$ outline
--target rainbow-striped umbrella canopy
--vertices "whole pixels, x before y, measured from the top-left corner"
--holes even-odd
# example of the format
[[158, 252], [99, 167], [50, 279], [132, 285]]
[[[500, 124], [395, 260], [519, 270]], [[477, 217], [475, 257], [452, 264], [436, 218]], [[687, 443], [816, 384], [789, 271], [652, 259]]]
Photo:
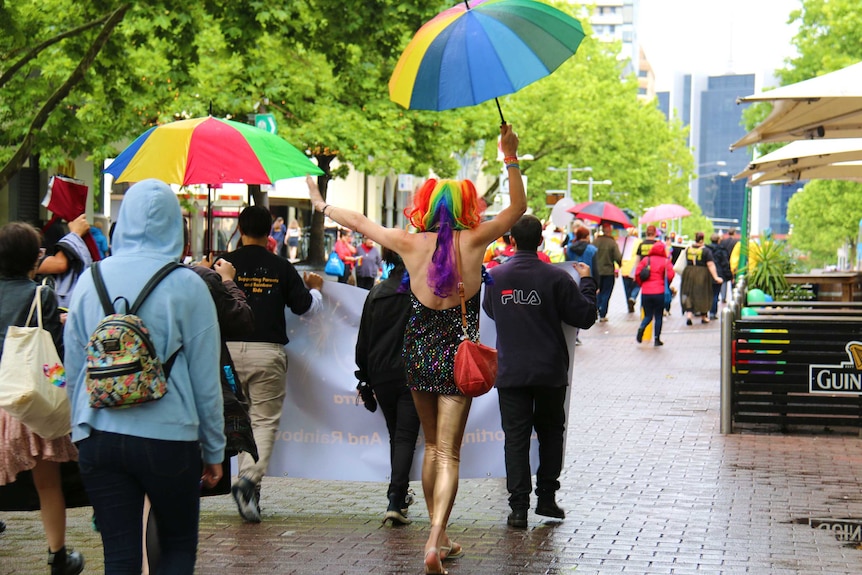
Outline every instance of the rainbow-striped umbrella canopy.
[[120, 154], [104, 172], [112, 175], [119, 182], [135, 182], [148, 178], [156, 178], [168, 183], [183, 185], [200, 184], [216, 185], [225, 183], [270, 184], [278, 180], [323, 173], [307, 156], [281, 138], [255, 126], [211, 117], [204, 117], [178, 121], [153, 127], [140, 136]]
[[389, 83], [390, 99], [408, 109], [441, 110], [473, 105], [514, 92], [550, 74], [575, 53], [584, 37], [583, 28], [577, 20], [556, 8], [535, 0], [481, 0], [470, 3], [466, 1], [437, 15], [419, 30], [401, 55]]

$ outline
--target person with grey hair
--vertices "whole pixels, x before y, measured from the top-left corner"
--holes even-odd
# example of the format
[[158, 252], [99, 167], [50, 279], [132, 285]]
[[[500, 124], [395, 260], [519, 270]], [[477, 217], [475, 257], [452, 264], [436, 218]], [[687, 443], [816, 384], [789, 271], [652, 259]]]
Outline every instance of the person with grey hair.
[[497, 324], [498, 371], [496, 385], [505, 440], [504, 447], [507, 482], [511, 512], [507, 519], [508, 526], [526, 529], [531, 489], [530, 438], [534, 429], [539, 443], [539, 466], [536, 477], [537, 514], [562, 520], [566, 515], [556, 502], [555, 494], [560, 488], [559, 477], [562, 468], [565, 427], [565, 401], [571, 352], [563, 331], [563, 323], [586, 330], [596, 322], [596, 284], [590, 273], [590, 266], [582, 261], [572, 265], [580, 277], [580, 287], [566, 270], [540, 261], [536, 251], [542, 240], [540, 221], [533, 215], [524, 215], [512, 226], [511, 237], [516, 252], [507, 262], [488, 271], [493, 280], [486, 288], [482, 308]]

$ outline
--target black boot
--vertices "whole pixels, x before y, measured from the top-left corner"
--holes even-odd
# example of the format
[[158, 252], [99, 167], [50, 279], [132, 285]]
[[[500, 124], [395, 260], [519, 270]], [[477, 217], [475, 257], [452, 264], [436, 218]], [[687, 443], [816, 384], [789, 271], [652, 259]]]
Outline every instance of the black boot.
[[80, 553], [72, 550], [68, 550], [64, 547], [54, 553], [49, 550], [47, 562], [51, 569], [51, 575], [78, 575], [84, 570], [84, 558]]
[[563, 519], [565, 518], [565, 512], [557, 504], [553, 495], [547, 495], [543, 496], [539, 496], [536, 509], [536, 514], [548, 517]]
[[386, 522], [391, 520], [393, 526], [398, 525], [407, 525], [413, 522], [405, 516], [405, 511], [403, 508], [405, 501], [405, 497], [396, 495], [389, 495], [389, 504], [383, 519], [382, 523], [386, 525]]

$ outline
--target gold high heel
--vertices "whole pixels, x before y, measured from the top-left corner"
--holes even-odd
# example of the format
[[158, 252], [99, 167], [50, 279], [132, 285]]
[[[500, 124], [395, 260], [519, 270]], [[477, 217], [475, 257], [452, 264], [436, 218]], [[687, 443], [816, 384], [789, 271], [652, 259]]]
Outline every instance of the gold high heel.
[[[443, 568], [440, 552], [437, 548], [430, 548], [425, 554], [424, 559], [425, 575], [448, 575], [448, 571]], [[431, 556], [431, 560], [429, 562], [429, 556]]]

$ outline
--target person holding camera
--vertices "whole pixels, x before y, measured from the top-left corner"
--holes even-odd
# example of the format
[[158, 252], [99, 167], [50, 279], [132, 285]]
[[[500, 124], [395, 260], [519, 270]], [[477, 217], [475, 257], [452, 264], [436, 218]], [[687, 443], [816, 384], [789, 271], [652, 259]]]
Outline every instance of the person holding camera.
[[355, 353], [355, 361], [359, 369], [355, 373], [360, 383], [357, 388], [367, 409], [374, 412], [379, 404], [387, 425], [390, 447], [390, 481], [387, 493], [389, 504], [383, 519], [384, 524], [391, 520], [393, 526], [412, 523], [406, 516], [407, 509], [414, 499], [409, 492], [409, 473], [412, 466], [420, 422], [407, 381], [401, 352], [406, 325], [411, 311], [409, 289], [401, 287], [405, 269], [403, 262], [396, 252], [383, 247], [383, 260], [394, 266], [387, 279], [371, 288], [364, 305], [360, 323]]

